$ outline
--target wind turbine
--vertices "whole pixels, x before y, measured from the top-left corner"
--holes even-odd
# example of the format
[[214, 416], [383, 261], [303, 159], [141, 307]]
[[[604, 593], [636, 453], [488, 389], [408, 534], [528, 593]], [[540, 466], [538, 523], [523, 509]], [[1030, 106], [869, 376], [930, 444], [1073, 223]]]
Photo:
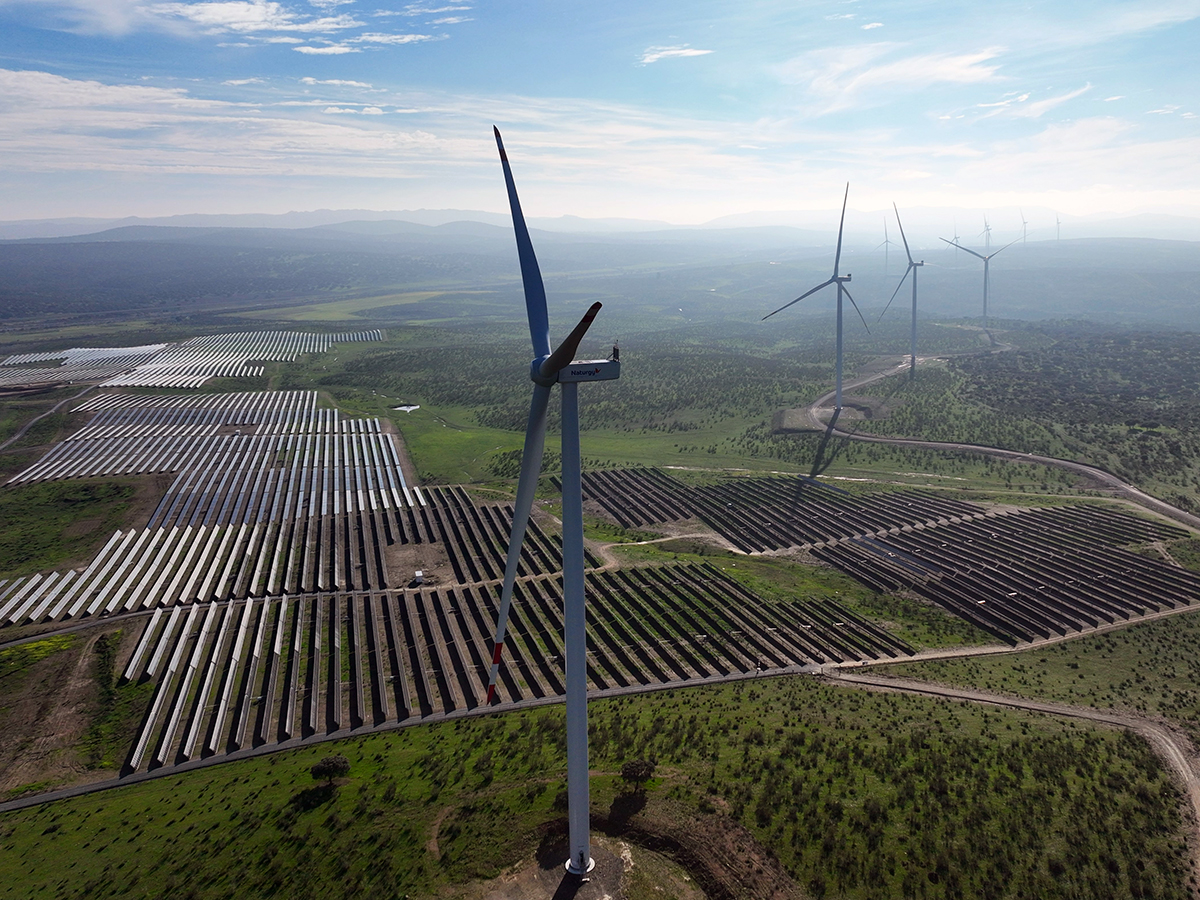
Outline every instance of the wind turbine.
[[912, 305], [910, 351], [910, 379], [915, 378], [917, 325], [917, 268], [924, 266], [924, 261], [918, 262], [913, 260], [895, 203], [894, 208], [908, 261], [908, 266], [905, 272], [879, 318], [881, 320], [911, 271], [912, 275]]
[[487, 704], [493, 701], [520, 553], [540, 473], [550, 392], [555, 383], [561, 385], [562, 419], [561, 427], [562, 459], [564, 632], [566, 679], [566, 712], [570, 855], [565, 867], [570, 874], [583, 875], [593, 867], [589, 843], [589, 810], [584, 555], [577, 383], [617, 379], [620, 375], [618, 359], [573, 361], [573, 356], [602, 304], [595, 302], [562, 344], [551, 353], [545, 289], [498, 128], [493, 129], [504, 173], [514, 227], [534, 355], [529, 374], [534, 386], [518, 483], [487, 693]]
[[1022, 225], [1022, 240], [1023, 246], [1027, 241], [1027, 224], [1028, 224], [1023, 215], [1023, 211], [1019, 207], [1019, 212], [1021, 217]]
[[804, 299], [831, 284], [837, 284], [836, 353], [836, 389], [835, 418], [839, 415], [842, 409], [843, 328], [842, 295], [848, 296], [869, 334], [869, 328], [845, 284], [851, 281], [851, 274], [839, 275], [839, 269], [846, 204], [848, 199], [848, 186], [847, 182], [839, 228], [833, 273], [830, 279], [816, 286], [782, 307], [762, 318], [764, 320]]
[[986, 216], [984, 216], [984, 230], [978, 235], [985, 238], [985, 251], [990, 249], [990, 236], [991, 230]]
[[988, 323], [989, 260], [1017, 241], [1010, 242], [992, 253], [984, 255], [941, 237], [943, 241], [984, 261], [983, 313], [983, 327], [987, 332]]
[[1061, 220], [1058, 214], [1056, 212], [1056, 246], [1060, 243], [1061, 237]]
[[891, 242], [888, 235], [887, 228], [887, 221], [885, 217], [884, 224], [885, 240], [875, 248], [878, 249], [881, 247], [885, 249], [885, 275], [887, 274], [888, 268], [888, 255]]

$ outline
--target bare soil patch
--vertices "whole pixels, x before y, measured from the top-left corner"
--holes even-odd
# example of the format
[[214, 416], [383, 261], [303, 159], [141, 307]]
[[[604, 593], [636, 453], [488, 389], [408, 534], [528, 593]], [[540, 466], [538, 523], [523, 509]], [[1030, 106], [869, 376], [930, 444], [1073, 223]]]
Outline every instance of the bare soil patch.
[[848, 395], [843, 398], [843, 405], [842, 420], [878, 420], [887, 419], [891, 414], [894, 408], [894, 404], [889, 404], [885, 399], [877, 397], [857, 395]]
[[76, 521], [67, 527], [63, 533], [65, 537], [78, 537], [83, 536], [95, 530], [102, 525], [103, 520], [97, 517], [93, 517]]
[[144, 527], [171, 485], [175, 481], [176, 473], [157, 473], [148, 475], [138, 476], [129, 479], [136, 486], [136, 492], [122, 520], [122, 528]]
[[451, 584], [455, 581], [454, 572], [449, 560], [444, 543], [392, 544], [384, 549], [384, 560], [388, 587], [404, 588], [410, 585], [417, 570], [422, 570], [425, 584], [431, 586]]
[[261, 423], [244, 423], [240, 424], [226, 424], [219, 426], [216, 432], [219, 435], [229, 436], [232, 435], [254, 435], [259, 429]]
[[677, 900], [710, 900], [708, 896], [684, 867], [671, 857], [628, 840], [592, 834], [591, 851], [595, 866], [585, 880], [566, 875], [562, 862], [568, 852], [564, 835], [550, 832], [532, 859], [523, 860], [492, 881], [469, 885], [445, 896], [454, 900], [597, 900], [638, 900], [649, 897], [662, 897]]
[[619, 810], [604, 823], [610, 835], [624, 838], [644, 847], [663, 853], [683, 866], [710, 900], [801, 900], [805, 895], [768, 849], [758, 842], [750, 831], [730, 817], [719, 813], [705, 814], [688, 809], [674, 802], [651, 796], [643, 808], [625, 819]]
[[97, 689], [94, 677], [94, 644], [103, 632], [98, 628], [78, 635], [70, 646], [34, 663], [26, 669], [4, 678], [0, 684], [3, 694], [0, 700], [0, 793], [6, 793], [23, 786], [38, 783], [76, 783], [111, 776], [108, 772], [89, 773], [79, 760], [76, 747], [89, 727], [91, 710], [96, 703]]

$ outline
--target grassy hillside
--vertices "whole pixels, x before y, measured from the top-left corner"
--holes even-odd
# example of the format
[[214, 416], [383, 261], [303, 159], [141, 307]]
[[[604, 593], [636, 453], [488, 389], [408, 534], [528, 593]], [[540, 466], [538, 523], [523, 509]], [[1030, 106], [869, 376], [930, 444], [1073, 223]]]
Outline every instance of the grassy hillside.
[[[812, 897], [1031, 897], [1043, 898], [1185, 897], [1185, 866], [1176, 791], [1145, 746], [1128, 736], [1014, 711], [987, 711], [957, 704], [823, 686], [795, 676], [592, 703], [593, 812], [608, 821], [675, 823], [681, 842], [715, 839], [728, 821], [747, 827]], [[278, 754], [0, 815], [0, 898], [148, 897], [241, 898], [444, 897], [530, 857], [560, 826], [564, 750], [562, 710], [556, 707], [419, 728]], [[643, 811], [616, 776], [622, 763], [642, 756], [658, 764]], [[313, 781], [308, 768], [331, 752], [350, 759], [351, 775], [331, 788]]]

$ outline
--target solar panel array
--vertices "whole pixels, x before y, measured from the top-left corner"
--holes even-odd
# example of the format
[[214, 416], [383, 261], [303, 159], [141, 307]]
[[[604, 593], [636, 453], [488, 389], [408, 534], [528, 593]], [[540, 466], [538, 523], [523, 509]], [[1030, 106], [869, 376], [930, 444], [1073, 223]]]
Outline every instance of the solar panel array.
[[1144, 519], [1106, 507], [1082, 506], [1025, 509], [991, 508], [939, 496], [930, 491], [908, 489], [851, 494], [803, 477], [747, 477], [701, 487], [688, 486], [657, 469], [628, 469], [587, 473], [584, 478], [585, 495], [625, 527], [640, 527], [697, 517], [743, 552], [800, 549], [845, 572], [878, 592], [906, 592], [937, 604], [1003, 640], [1018, 643], [1065, 635], [1170, 609], [1200, 605], [1200, 577], [1171, 563], [1132, 552], [1126, 548], [1186, 536], [1187, 532], [1169, 523]]
[[[491, 635], [500, 587], [494, 583], [441, 589], [291, 596], [160, 609], [153, 614], [122, 674], [128, 680], [154, 679], [158, 689], [127, 761], [127, 771], [144, 770], [238, 750], [448, 715], [480, 707], [485, 696]], [[831, 600], [763, 601], [710, 566], [676, 565], [587, 575], [589, 690], [618, 692], [642, 685], [700, 683], [727, 677], [829, 662], [903, 657], [913, 650]], [[555, 575], [519, 580], [498, 696], [504, 703], [563, 696], [561, 580]]]
[[[171, 388], [196, 388], [215, 377], [250, 377], [262, 375], [262, 362], [295, 360], [300, 354], [322, 352], [339, 343], [383, 340], [383, 334], [379, 329], [360, 332], [329, 334], [269, 331], [200, 336], [180, 343], [157, 344], [123, 348], [80, 348], [9, 356], [0, 363], [0, 389], [61, 383], [97, 383], [105, 387], [128, 386]], [[50, 363], [58, 361], [58, 366], [33, 366], [32, 363]]]

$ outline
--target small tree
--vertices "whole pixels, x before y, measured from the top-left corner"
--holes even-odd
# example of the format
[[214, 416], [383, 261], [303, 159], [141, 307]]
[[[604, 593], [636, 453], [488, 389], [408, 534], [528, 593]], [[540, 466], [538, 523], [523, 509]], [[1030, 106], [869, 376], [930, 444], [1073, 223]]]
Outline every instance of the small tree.
[[643, 759], [638, 759], [625, 762], [621, 769], [621, 777], [633, 790], [640, 793], [645, 791], [645, 783], [653, 777], [656, 767], [653, 762]]
[[332, 785], [334, 778], [344, 777], [350, 772], [350, 764], [348, 759], [341, 755], [327, 756], [311, 767], [312, 777], [316, 780], [326, 779], [328, 785]]

